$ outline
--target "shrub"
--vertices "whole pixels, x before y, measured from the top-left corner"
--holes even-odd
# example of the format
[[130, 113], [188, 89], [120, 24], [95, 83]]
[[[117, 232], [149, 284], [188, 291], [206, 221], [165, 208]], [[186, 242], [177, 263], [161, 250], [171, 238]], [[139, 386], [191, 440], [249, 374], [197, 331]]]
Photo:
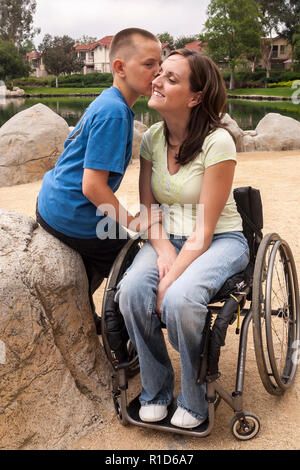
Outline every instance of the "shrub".
[[[102, 73], [94, 72], [89, 74], [83, 75], [85, 74], [73, 74], [64, 76], [60, 76], [58, 82], [60, 87], [67, 87], [68, 85], [73, 86], [78, 88], [85, 87], [83, 88], [90, 87], [98, 87], [102, 86], [107, 87], [111, 86], [113, 82], [113, 78], [112, 74], [108, 73]], [[51, 86], [55, 88], [55, 78], [51, 82]]]
[[295, 80], [293, 80], [286, 82], [270, 83], [268, 85], [269, 88], [278, 87], [291, 87], [294, 81]]
[[39, 87], [44, 86], [50, 86], [50, 84], [53, 78], [52, 76], [42, 78], [33, 76], [32, 76], [21, 78], [17, 79], [13, 79], [8, 82], [13, 83], [13, 86], [21, 86], [19, 87], [26, 86], [31, 86], [29, 87], [35, 86]]
[[[270, 87], [281, 86], [292, 86], [288, 84], [295, 80], [300, 79], [300, 72], [294, 71], [289, 71], [271, 70], [269, 79], [266, 76], [266, 70], [262, 69], [259, 69], [252, 73], [251, 70], [238, 70], [235, 74], [235, 88], [261, 88], [266, 86]], [[230, 72], [226, 71], [227, 72], [222, 72], [223, 79], [224, 79], [227, 87], [229, 86], [230, 76]], [[278, 83], [288, 83], [287, 85], [281, 85]]]

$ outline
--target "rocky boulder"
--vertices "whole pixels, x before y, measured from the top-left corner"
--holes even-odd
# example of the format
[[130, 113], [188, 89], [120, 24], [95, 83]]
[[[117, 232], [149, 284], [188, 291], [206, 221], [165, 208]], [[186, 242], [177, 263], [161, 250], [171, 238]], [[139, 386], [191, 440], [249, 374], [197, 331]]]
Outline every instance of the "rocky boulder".
[[44, 231], [32, 218], [10, 211], [0, 210], [0, 449], [62, 449], [94, 427], [104, 426], [105, 412], [112, 412], [111, 394], [109, 387], [110, 368], [96, 333], [87, 293], [87, 279], [81, 258], [78, 254]]
[[63, 149], [64, 142], [69, 133], [69, 127], [65, 120], [46, 106], [40, 103], [15, 115], [0, 128], [0, 186], [8, 186], [36, 181], [42, 178], [46, 171], [54, 167], [59, 156]]
[[24, 90], [19, 88], [20, 87], [12, 87], [14, 88], [10, 91], [11, 90], [6, 90], [6, 95], [8, 98], [11, 97], [23, 97], [25, 96], [25, 92]]
[[225, 124], [226, 127], [230, 132], [234, 138], [236, 144], [237, 152], [242, 152], [244, 151], [243, 144], [243, 138], [244, 134], [242, 129], [240, 129], [240, 128], [235, 120], [231, 118], [229, 114], [225, 114], [225, 115], [222, 120], [222, 124]]
[[269, 113], [260, 121], [256, 128], [256, 134], [258, 135], [253, 136], [254, 142], [254, 147], [256, 151], [276, 151], [300, 149], [300, 122], [292, 118], [276, 113]]

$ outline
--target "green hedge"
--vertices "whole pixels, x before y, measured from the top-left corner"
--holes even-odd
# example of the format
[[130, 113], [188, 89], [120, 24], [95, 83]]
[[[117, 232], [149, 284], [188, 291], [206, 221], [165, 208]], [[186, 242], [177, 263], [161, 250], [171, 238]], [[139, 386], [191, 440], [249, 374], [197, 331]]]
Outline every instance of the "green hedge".
[[30, 76], [28, 77], [10, 80], [8, 83], [9, 84], [13, 83], [13, 86], [41, 86], [51, 86], [51, 81], [52, 81], [54, 77], [53, 76], [49, 76], [44, 78], [39, 78], [34, 76]]
[[[268, 79], [266, 77], [266, 70], [260, 69], [253, 73], [249, 70], [245, 71], [237, 71], [235, 74], [235, 88], [263, 88], [266, 84], [270, 84], [274, 83], [277, 87], [281, 85], [276, 85], [280, 82], [289, 82], [295, 80], [300, 79], [300, 72], [286, 71], [282, 71], [272, 70]], [[230, 76], [230, 72], [223, 72], [222, 74], [224, 79], [227, 86], [229, 86]]]
[[292, 81], [282, 82], [274, 83], [270, 83], [268, 84], [268, 88], [279, 87], [291, 87], [293, 85], [294, 81], [293, 79]]
[[[113, 82], [113, 78], [112, 74], [108, 73], [100, 73], [94, 72], [86, 75], [82, 74], [73, 74], [64, 76], [60, 76], [58, 82], [59, 86], [66, 87], [86, 88], [89, 87], [103, 87], [105, 88], [111, 86]], [[38, 78], [34, 76], [29, 76], [29, 77], [11, 80], [6, 84], [10, 85], [24, 87], [33, 87], [31, 86], [42, 87], [47, 86], [52, 87], [56, 87], [56, 80], [54, 76], [49, 76], [45, 78]]]
[[[85, 87], [83, 88], [94, 86], [103, 86], [107, 87], [111, 86], [113, 82], [113, 78], [112, 74], [108, 73], [100, 73], [94, 72], [86, 75], [82, 74], [73, 74], [65, 76], [60, 76], [58, 80], [59, 86], [68, 87], [68, 85], [77, 87]], [[55, 87], [55, 78], [51, 82], [51, 86]]]
[[[106, 83], [100, 83], [102, 82], [88, 84], [84, 86], [80, 83], [78, 82], [74, 82], [72, 83], [59, 83], [59, 88], [109, 88], [107, 87], [111, 86]], [[55, 87], [55, 81], [54, 81], [52, 86], [50, 87], [53, 88]]]

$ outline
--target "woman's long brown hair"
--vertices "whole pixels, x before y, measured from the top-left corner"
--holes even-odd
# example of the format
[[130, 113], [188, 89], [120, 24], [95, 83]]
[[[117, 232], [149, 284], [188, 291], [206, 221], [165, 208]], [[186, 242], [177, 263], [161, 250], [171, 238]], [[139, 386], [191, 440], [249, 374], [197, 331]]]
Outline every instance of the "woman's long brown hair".
[[[187, 137], [181, 146], [178, 154], [176, 158], [177, 163], [184, 165], [194, 160], [198, 154], [202, 151], [203, 142], [207, 135], [218, 128], [227, 128], [221, 121], [225, 114], [226, 110], [226, 90], [224, 81], [218, 68], [211, 58], [200, 52], [187, 49], [180, 49], [171, 52], [168, 57], [177, 54], [181, 55], [188, 60], [191, 72], [190, 75], [190, 88], [192, 92], [202, 92], [202, 101], [197, 105], [192, 108], [190, 120], [188, 126], [188, 133]], [[168, 145], [172, 146], [169, 141], [169, 131], [165, 122], [164, 128], [166, 141]]]

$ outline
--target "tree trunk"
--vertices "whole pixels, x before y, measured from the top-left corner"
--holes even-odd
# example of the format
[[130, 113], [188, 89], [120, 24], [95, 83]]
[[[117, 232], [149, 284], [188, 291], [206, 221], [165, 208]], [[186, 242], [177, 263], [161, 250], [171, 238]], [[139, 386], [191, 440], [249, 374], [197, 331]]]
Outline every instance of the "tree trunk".
[[56, 88], [59, 88], [58, 80], [58, 76], [56, 76]]
[[235, 87], [235, 80], [234, 71], [234, 67], [232, 67], [231, 70], [230, 80], [230, 84], [229, 88], [231, 92]]
[[295, 51], [295, 45], [293, 44], [291, 44], [292, 51], [291, 58], [291, 70], [294, 71], [295, 71], [294, 55]]

